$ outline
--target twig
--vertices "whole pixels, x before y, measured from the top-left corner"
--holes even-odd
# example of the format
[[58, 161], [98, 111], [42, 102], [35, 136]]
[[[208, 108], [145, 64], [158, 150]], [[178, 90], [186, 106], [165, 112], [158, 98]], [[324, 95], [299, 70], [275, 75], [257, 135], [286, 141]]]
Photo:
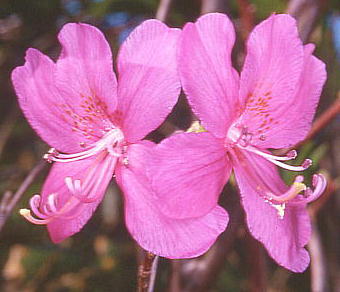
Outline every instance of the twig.
[[340, 113], [340, 93], [339, 93], [337, 98], [333, 104], [329, 106], [327, 110], [322, 113], [316, 120], [313, 124], [311, 129], [305, 139], [293, 147], [296, 148], [302, 145], [311, 139], [324, 128], [336, 117], [336, 115]]
[[227, 2], [229, 1], [223, 0], [202, 0], [201, 13], [202, 14], [204, 14], [214, 12], [226, 12], [227, 8]]
[[6, 144], [17, 119], [18, 111], [17, 107], [13, 108], [5, 119], [3, 123], [0, 128], [0, 157], [1, 157], [5, 144]]
[[155, 283], [157, 272], [158, 263], [159, 259], [159, 256], [156, 256], [153, 262], [151, 270], [151, 274], [149, 287], [148, 292], [153, 292], [154, 290]]
[[157, 260], [154, 259], [158, 258], [153, 254], [149, 252], [145, 251], [144, 254], [144, 259], [138, 269], [137, 288], [137, 292], [152, 292], [155, 279], [155, 276], [157, 268]]
[[314, 123], [311, 130], [305, 139], [306, 140], [308, 140], [312, 138], [333, 120], [336, 116], [336, 115], [340, 113], [340, 91], [338, 95], [338, 96], [334, 103], [328, 107], [328, 109], [322, 113], [322, 114]]
[[10, 192], [9, 191], [5, 192], [0, 203], [0, 232], [11, 213], [15, 206], [27, 189], [31, 184], [39, 173], [43, 170], [46, 165], [46, 161], [39, 161], [36, 166], [31, 170], [14, 195]]
[[220, 272], [224, 266], [226, 261], [226, 258], [233, 246], [238, 231], [243, 221], [243, 212], [239, 202], [239, 198], [235, 191], [228, 186], [227, 192], [228, 194], [228, 204], [226, 208], [229, 214], [230, 218], [227, 230], [223, 233], [220, 236], [211, 249], [203, 257], [196, 259], [178, 261], [171, 267], [173, 268], [169, 291], [172, 292], [199, 292], [208, 291], [210, 287], [214, 284]]
[[255, 17], [254, 12], [255, 12], [254, 5], [250, 4], [248, 0], [237, 0], [239, 8], [240, 14], [240, 19], [242, 26], [241, 30], [243, 39], [246, 40], [251, 30], [253, 29], [255, 21]]
[[312, 235], [309, 243], [308, 244], [308, 248], [310, 253], [311, 259], [311, 291], [314, 292], [324, 291], [328, 291], [327, 278], [327, 269], [325, 256], [323, 250], [322, 244], [319, 232], [316, 224], [314, 220], [312, 220]]
[[160, 1], [156, 14], [156, 19], [160, 20], [161, 21], [165, 22], [169, 12], [171, 6], [172, 0], [160, 0]]
[[267, 290], [266, 283], [267, 282], [266, 275], [267, 277], [266, 268], [266, 264], [265, 260], [264, 249], [261, 243], [255, 240], [248, 232], [246, 236], [247, 248], [247, 258], [249, 270], [249, 276], [248, 287], [247, 291], [252, 292], [261, 292]]
[[293, 16], [297, 19], [300, 36], [303, 41], [307, 42], [311, 33], [313, 30], [319, 16], [320, 10], [319, 0], [291, 0], [288, 5], [287, 12]]

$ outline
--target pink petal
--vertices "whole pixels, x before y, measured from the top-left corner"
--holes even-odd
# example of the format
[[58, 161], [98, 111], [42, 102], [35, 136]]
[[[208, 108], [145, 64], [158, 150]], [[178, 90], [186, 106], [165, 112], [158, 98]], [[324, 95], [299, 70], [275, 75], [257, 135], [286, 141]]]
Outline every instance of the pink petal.
[[154, 196], [150, 183], [144, 173], [144, 165], [146, 157], [153, 154], [149, 152], [153, 148], [135, 144], [129, 147], [129, 160], [130, 162], [128, 167], [122, 166], [117, 169], [117, 181], [124, 193], [125, 203], [125, 214], [126, 224], [132, 236], [138, 243], [143, 248], [155, 254], [169, 258], [189, 258], [199, 256], [209, 249], [220, 233], [224, 231], [228, 222], [228, 215], [221, 207], [217, 206], [210, 212], [204, 216], [192, 219], [173, 219], [164, 215], [154, 203]]
[[271, 257], [280, 265], [294, 272], [302, 272], [308, 267], [310, 259], [308, 253], [304, 247], [309, 240], [311, 233], [310, 219], [304, 204], [299, 205], [286, 203], [285, 213], [283, 218], [281, 219], [276, 209], [267, 201], [263, 197], [264, 194], [259, 190], [261, 188], [253, 178], [258, 176], [277, 193], [284, 193], [288, 188], [281, 179], [275, 166], [259, 156], [242, 151], [239, 155], [234, 167], [235, 175], [240, 189], [242, 201], [246, 214], [246, 219], [248, 227], [252, 235], [258, 240], [263, 243]]
[[33, 49], [28, 49], [25, 65], [17, 68], [13, 71], [12, 78], [15, 89], [19, 98], [19, 102], [25, 114], [32, 126], [45, 141], [59, 151], [69, 153], [83, 151], [82, 145], [95, 143], [102, 135], [103, 131], [112, 128], [115, 117], [113, 113], [116, 107], [117, 83], [112, 67], [112, 57], [109, 46], [101, 32], [92, 26], [84, 24], [66, 24], [59, 34], [59, 39], [63, 47], [61, 55], [56, 66], [50, 59]]
[[322, 89], [327, 77], [327, 75], [324, 63], [312, 55], [314, 49], [314, 45], [310, 44], [304, 47], [304, 65], [300, 80], [296, 90], [293, 103], [290, 109], [279, 117], [279, 124], [267, 132], [270, 138], [266, 147], [277, 148], [291, 147], [303, 139], [308, 133], [311, 127], [312, 121], [318, 104]]
[[290, 112], [294, 107], [296, 90], [299, 84], [303, 67], [303, 46], [298, 34], [296, 22], [291, 16], [282, 14], [283, 15], [273, 15], [269, 18], [258, 25], [251, 34], [247, 44], [247, 54], [240, 81], [240, 96], [244, 101], [244, 112], [238, 122], [238, 123], [248, 128], [248, 132], [253, 133], [252, 144], [257, 145], [264, 148], [269, 147], [273, 148], [283, 143], [281, 139], [276, 140], [271, 137], [272, 132], [283, 122], [291, 118]]
[[110, 114], [115, 110], [117, 101], [117, 84], [116, 77], [113, 71], [112, 56], [110, 47], [102, 32], [95, 27], [87, 24], [70, 23], [65, 25], [59, 33], [58, 38], [62, 46], [62, 51], [57, 63], [57, 79], [58, 87], [65, 98], [65, 102], [74, 107], [76, 111], [84, 110], [78, 108], [86, 98], [90, 97], [97, 102], [104, 103], [107, 108], [107, 113]]
[[166, 215], [173, 218], [189, 218], [203, 215], [214, 209], [217, 204], [218, 198], [223, 188], [229, 177], [231, 170], [231, 166], [226, 151], [223, 146], [223, 141], [217, 139], [209, 133], [185, 133], [172, 136], [164, 140], [153, 150], [151, 159], [148, 166], [148, 175], [152, 181], [152, 185], [156, 194], [158, 208]]
[[216, 136], [221, 138], [225, 136], [232, 121], [238, 114], [237, 110], [239, 102], [237, 98], [238, 94], [238, 74], [233, 68], [231, 62], [231, 52], [235, 39], [235, 34], [233, 26], [231, 22], [225, 14], [213, 13], [202, 16], [198, 19], [196, 23], [188, 23], [184, 27], [180, 44], [178, 62], [182, 85], [192, 107], [196, 115], [200, 118], [203, 125]]
[[74, 152], [80, 149], [79, 143], [79, 139], [72, 130], [71, 126], [63, 117], [63, 113], [57, 105], [64, 102], [55, 86], [55, 81], [54, 77], [56, 70], [55, 64], [46, 56], [34, 49], [28, 49], [26, 53], [26, 61], [24, 66], [18, 67], [12, 72], [12, 80], [19, 102], [20, 106], [31, 125], [37, 132], [45, 142], [63, 152]]
[[[59, 211], [73, 197], [65, 183], [65, 177], [70, 177], [74, 180], [78, 179], [83, 182], [90, 171], [95, 170], [93, 179], [97, 181], [97, 182], [88, 195], [89, 198], [94, 197], [97, 199], [93, 202], [87, 203], [79, 203], [79, 206], [64, 214], [64, 216], [56, 217], [52, 222], [48, 224], [48, 231], [53, 242], [58, 243], [67, 238], [80, 231], [90, 218], [101, 201], [108, 185], [113, 175], [114, 167], [115, 163], [111, 157], [103, 158], [101, 155], [74, 162], [62, 163], [55, 163], [52, 168], [42, 190], [42, 204], [45, 204], [48, 200], [48, 196], [54, 193], [57, 194], [57, 207]], [[76, 200], [74, 196], [72, 200]], [[106, 162], [106, 167], [103, 166]]]
[[155, 20], [149, 20], [144, 22], [134, 30], [123, 44], [119, 53], [118, 60], [119, 81], [118, 96], [118, 110], [122, 117], [123, 121], [123, 130], [128, 141], [133, 142], [142, 139], [151, 131], [159, 126], [171, 111], [177, 100], [180, 90], [180, 85], [176, 65], [176, 51], [178, 38], [180, 34], [180, 30], [176, 29], [171, 29], [159, 21]]

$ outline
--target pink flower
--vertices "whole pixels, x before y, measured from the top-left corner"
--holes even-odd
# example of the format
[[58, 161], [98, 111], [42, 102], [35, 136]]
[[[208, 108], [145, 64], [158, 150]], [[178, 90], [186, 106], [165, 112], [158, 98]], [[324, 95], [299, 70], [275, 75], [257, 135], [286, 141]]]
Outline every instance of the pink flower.
[[27, 209], [21, 210], [21, 214], [34, 224], [46, 224], [52, 240], [57, 243], [79, 231], [90, 218], [100, 202], [110, 181], [115, 173], [117, 181], [124, 193], [126, 224], [133, 238], [145, 249], [162, 256], [173, 258], [192, 257], [202, 253], [209, 248], [219, 234], [225, 229], [227, 222], [226, 212], [221, 207], [216, 207], [204, 215], [194, 219], [173, 220], [158, 210], [154, 202], [154, 194], [145, 173], [145, 165], [153, 151], [154, 143], [142, 140], [148, 133], [157, 128], [170, 112], [177, 100], [180, 89], [176, 65], [176, 51], [180, 30], [169, 28], [157, 20], [149, 20], [140, 25], [129, 37], [120, 49], [117, 66], [118, 81], [113, 71], [110, 48], [102, 33], [94, 27], [86, 24], [65, 24], [59, 35], [59, 40], [62, 46], [62, 52], [56, 63], [35, 49], [27, 50], [25, 65], [14, 70], [12, 76], [13, 84], [19, 99], [20, 106], [31, 125], [46, 142], [53, 147], [45, 156], [46, 160], [54, 163], [40, 195], [33, 196], [29, 203], [35, 216]]
[[149, 172], [153, 175], [153, 186], [157, 194], [163, 194], [159, 198], [159, 207], [163, 213], [174, 218], [192, 218], [207, 213], [216, 206], [219, 195], [233, 168], [239, 188], [248, 226], [252, 235], [264, 245], [273, 259], [283, 266], [295, 272], [302, 272], [309, 265], [309, 256], [304, 247], [307, 243], [311, 233], [310, 220], [306, 210], [306, 204], [319, 196], [325, 188], [326, 180], [320, 173], [313, 176], [313, 191], [303, 183], [303, 176], [297, 175], [295, 181], [289, 188], [284, 184], [280, 177], [276, 166], [293, 171], [303, 171], [311, 165], [311, 160], [305, 160], [301, 166], [291, 166], [284, 162], [296, 158], [296, 151], [291, 151], [285, 156], [275, 156], [267, 149], [274, 148], [285, 148], [295, 144], [306, 136], [309, 130], [326, 76], [324, 64], [312, 55], [314, 46], [310, 44], [304, 46], [299, 38], [295, 20], [288, 15], [274, 15], [261, 23], [252, 32], [247, 43], [247, 54], [241, 75], [231, 66], [231, 52], [235, 39], [235, 33], [231, 22], [224, 14], [213, 13], [203, 16], [195, 23], [189, 23], [184, 27], [180, 44], [178, 64], [183, 88], [195, 113], [209, 133], [178, 134], [161, 142], [154, 152], [154, 166], [150, 166]]

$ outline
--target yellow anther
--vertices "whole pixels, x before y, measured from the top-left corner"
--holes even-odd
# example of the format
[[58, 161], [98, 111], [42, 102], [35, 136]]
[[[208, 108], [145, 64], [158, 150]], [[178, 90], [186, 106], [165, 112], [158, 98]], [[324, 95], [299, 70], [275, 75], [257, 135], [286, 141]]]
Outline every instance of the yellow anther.
[[31, 213], [29, 209], [20, 209], [19, 212], [19, 214], [25, 217], [30, 215]]
[[306, 190], [307, 188], [305, 184], [300, 182], [295, 182], [294, 181], [293, 186], [295, 190], [295, 194], [299, 194], [301, 192]]

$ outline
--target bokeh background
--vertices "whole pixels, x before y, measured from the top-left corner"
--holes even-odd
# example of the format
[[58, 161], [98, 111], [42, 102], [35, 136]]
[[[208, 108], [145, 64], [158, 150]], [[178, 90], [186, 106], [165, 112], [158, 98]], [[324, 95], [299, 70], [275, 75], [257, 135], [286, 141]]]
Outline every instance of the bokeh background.
[[[309, 207], [313, 222], [314, 233], [309, 246], [312, 258], [312, 266], [304, 274], [294, 274], [276, 265], [267, 255], [263, 247], [250, 237], [243, 222], [243, 212], [240, 207], [233, 180], [227, 185], [221, 198], [221, 203], [231, 214], [231, 222], [227, 230], [207, 254], [199, 259], [172, 261], [160, 258], [155, 291], [336, 291], [340, 291], [340, 235], [339, 231], [340, 205], [339, 191], [340, 155], [340, 118], [339, 114], [340, 82], [340, 2], [336, 0], [161, 0], [0, 0], [0, 291], [134, 291], [136, 286], [136, 275], [140, 252], [124, 226], [122, 203], [118, 188], [112, 182], [103, 202], [92, 219], [80, 233], [58, 245], [52, 244], [44, 227], [29, 224], [18, 213], [19, 208], [27, 207], [29, 197], [40, 189], [49, 167], [41, 158], [48, 148], [33, 131], [24, 118], [18, 106], [10, 80], [10, 73], [15, 66], [23, 65], [25, 49], [34, 46], [56, 60], [60, 49], [56, 36], [62, 25], [68, 22], [86, 22], [99, 27], [105, 34], [116, 55], [120, 43], [127, 37], [133, 28], [145, 19], [157, 17], [176, 27], [182, 27], [185, 22], [194, 20], [202, 13], [218, 11], [227, 13], [232, 19], [237, 30], [237, 42], [233, 53], [234, 65], [240, 70], [244, 56], [244, 42], [253, 26], [273, 13], [291, 12], [298, 20], [301, 37], [306, 42], [316, 43], [316, 55], [327, 64], [328, 80], [323, 92], [317, 114], [317, 121], [309, 138], [299, 146], [299, 162], [308, 156], [314, 160], [313, 166], [306, 174], [307, 178], [317, 170], [323, 172], [329, 179], [329, 185], [324, 196]], [[175, 131], [187, 129], [195, 118], [188, 107], [183, 95], [169, 118], [147, 138], [158, 141]], [[290, 173], [281, 173], [287, 182], [293, 181]]]

